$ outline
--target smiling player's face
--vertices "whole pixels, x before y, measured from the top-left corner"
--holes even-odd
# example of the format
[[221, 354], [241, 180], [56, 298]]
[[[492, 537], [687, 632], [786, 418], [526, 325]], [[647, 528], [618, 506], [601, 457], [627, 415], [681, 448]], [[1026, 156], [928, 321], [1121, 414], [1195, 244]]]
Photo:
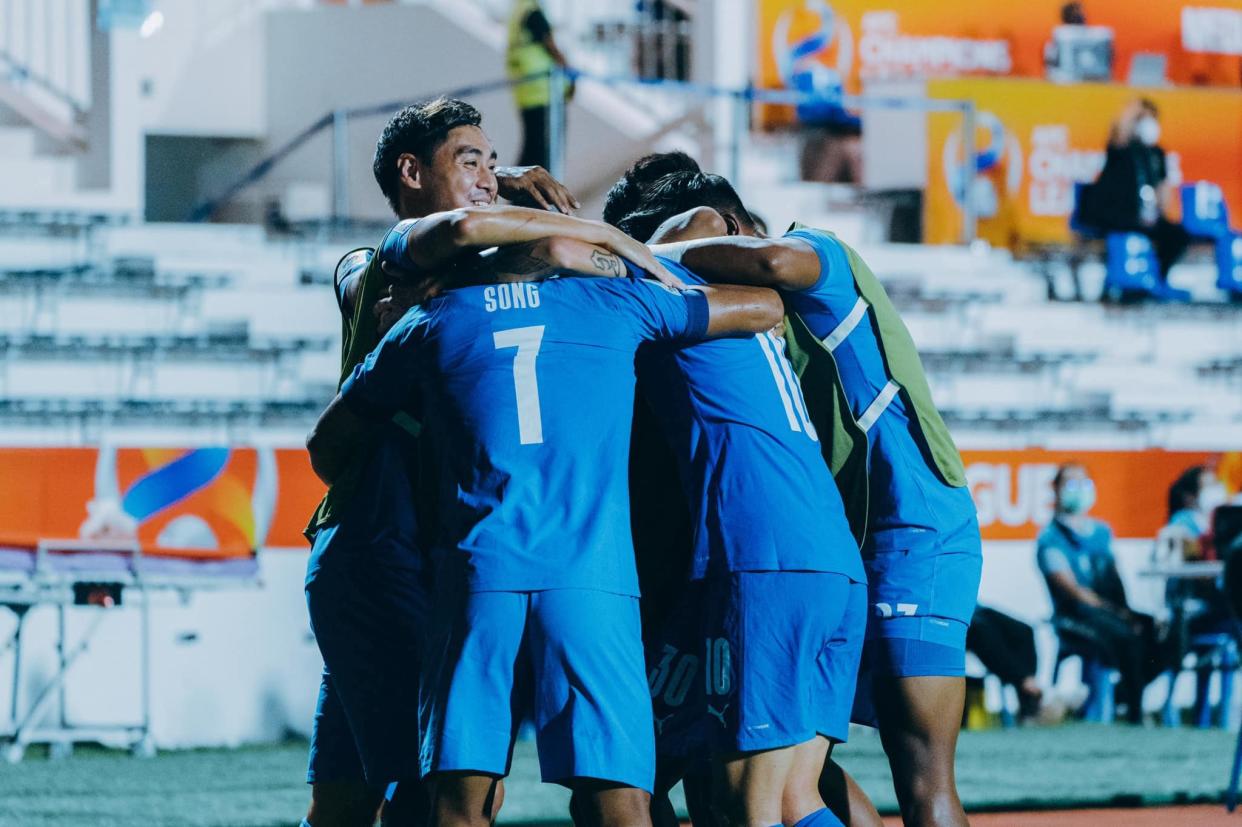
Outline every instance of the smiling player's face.
[[434, 153], [429, 163], [420, 169], [420, 182], [430, 201], [430, 213], [474, 206], [488, 206], [494, 204], [497, 196], [497, 183], [495, 173], [496, 153], [484, 132], [478, 126], [461, 126], [452, 130]]

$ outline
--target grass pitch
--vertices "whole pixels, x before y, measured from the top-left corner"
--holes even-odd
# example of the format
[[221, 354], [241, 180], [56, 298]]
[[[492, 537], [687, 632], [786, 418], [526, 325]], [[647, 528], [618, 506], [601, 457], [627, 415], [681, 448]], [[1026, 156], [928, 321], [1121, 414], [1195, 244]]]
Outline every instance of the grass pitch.
[[[297, 742], [232, 750], [199, 750], [165, 753], [146, 761], [113, 751], [81, 748], [70, 758], [53, 762], [35, 750], [19, 766], [0, 765], [0, 825], [16, 827], [58, 827], [81, 824], [103, 827], [284, 827], [298, 824], [308, 799], [304, 778], [306, 744]], [[1143, 806], [1218, 800], [1227, 781], [1235, 735], [1225, 730], [1148, 729], [1078, 723], [1054, 728], [963, 732], [959, 748], [958, 777], [962, 799], [971, 811], [1081, 806]], [[512, 823], [565, 823], [568, 794], [560, 788], [539, 783], [533, 743], [518, 744], [501, 821]], [[836, 755], [884, 812], [896, 811], [889, 773], [878, 738], [868, 731], [858, 731]]]

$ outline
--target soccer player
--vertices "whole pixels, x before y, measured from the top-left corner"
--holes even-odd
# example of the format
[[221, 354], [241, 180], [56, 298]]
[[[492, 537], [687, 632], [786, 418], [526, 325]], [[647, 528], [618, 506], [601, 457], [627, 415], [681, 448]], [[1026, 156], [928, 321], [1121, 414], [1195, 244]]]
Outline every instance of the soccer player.
[[[536, 284], [502, 284], [453, 289], [406, 314], [344, 384], [308, 440], [313, 466], [331, 481], [380, 423], [412, 404], [420, 409], [430, 439], [441, 446], [441, 539], [433, 629], [422, 689], [422, 769], [433, 781], [438, 824], [486, 824], [496, 815], [498, 780], [507, 774], [516, 712], [533, 705], [543, 778], [587, 793], [593, 820], [606, 824], [646, 824], [653, 771], [653, 729], [638, 626], [637, 585], [629, 529], [627, 469], [636, 348], [646, 340], [684, 340], [766, 330], [780, 318], [779, 298], [771, 291], [753, 288], [675, 290], [644, 279], [562, 279]], [[405, 234], [407, 248], [434, 247], [453, 219], [430, 216]]]
[[[935, 407], [913, 342], [882, 287], [858, 254], [830, 233], [800, 227], [777, 239], [757, 238], [729, 183], [718, 176], [680, 174], [663, 179], [648, 193], [654, 208], [635, 216], [648, 226], [667, 219], [690, 228], [696, 218], [682, 211], [704, 206], [716, 208], [730, 235], [687, 242], [681, 252], [682, 264], [711, 281], [771, 286], [781, 290], [790, 313], [791, 339], [803, 346], [810, 359], [833, 359], [857, 428], [866, 435], [870, 454], [868, 533], [863, 549], [871, 607], [855, 717], [878, 722], [906, 825], [966, 825], [954, 778], [954, 756], [964, 697], [964, 636], [977, 599], [982, 557], [978, 525], [960, 457]], [[849, 813], [851, 824], [880, 823], [858, 787], [830, 761], [820, 787], [835, 812]], [[813, 408], [826, 400], [808, 399]]]
[[[357, 455], [337, 478], [306, 530], [313, 544], [306, 578], [307, 608], [325, 664], [312, 734], [308, 773], [313, 797], [306, 821], [315, 826], [371, 824], [386, 786], [399, 780], [397, 807], [385, 806], [385, 823], [421, 823], [425, 809], [418, 782], [417, 667], [427, 609], [427, 571], [418, 536], [427, 532], [415, 515], [419, 423], [406, 413], [376, 425], [373, 446]], [[489, 208], [499, 192], [568, 212], [577, 202], [540, 168], [494, 171], [495, 152], [479, 127], [479, 112], [462, 101], [438, 100], [404, 109], [389, 122], [376, 147], [375, 179], [400, 218], [409, 219], [438, 212]], [[520, 208], [504, 208], [487, 213], [453, 212], [449, 226], [459, 230], [422, 260], [431, 267], [459, 253], [505, 241], [562, 234], [539, 242], [541, 247], [514, 248], [508, 267], [523, 264], [523, 277], [535, 276], [531, 261], [547, 270], [549, 263], [538, 257], [585, 260], [581, 267], [621, 268], [618, 258], [582, 242], [582, 238], [616, 244], [636, 256], [651, 254], [619, 232], [560, 215]], [[343, 320], [343, 380], [379, 340], [373, 312], [390, 280], [365, 249], [348, 254], [338, 266], [334, 281]], [[523, 223], [523, 231], [512, 232], [513, 223]]]
[[[865, 625], [866, 589], [859, 553], [793, 371], [778, 337], [765, 331], [757, 336], [725, 339], [686, 347], [651, 347], [639, 358], [639, 384], [673, 446], [691, 512], [694, 539], [689, 594], [701, 622], [670, 626], [669, 635], [650, 652], [649, 682], [660, 736], [688, 724], [668, 720], [680, 716], [706, 724], [706, 741], [720, 778], [716, 802], [730, 824], [841, 825], [825, 806], [816, 787], [830, 741], [846, 739]], [[665, 263], [686, 283], [704, 284], [694, 273], [670, 261]], [[811, 492], [821, 495], [818, 509], [792, 508]]]

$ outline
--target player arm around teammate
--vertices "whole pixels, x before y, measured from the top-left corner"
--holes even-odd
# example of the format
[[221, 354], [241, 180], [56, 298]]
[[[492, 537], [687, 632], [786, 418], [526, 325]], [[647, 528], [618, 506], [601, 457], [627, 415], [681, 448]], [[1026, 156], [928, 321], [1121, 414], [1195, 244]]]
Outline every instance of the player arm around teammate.
[[[736, 285], [691, 286], [687, 291], [701, 294], [705, 299], [706, 317], [703, 337], [712, 338], [767, 331], [779, 323], [785, 313], [778, 293], [767, 288]], [[307, 445], [313, 471], [330, 486], [361, 448], [376, 437], [372, 418], [360, 415], [349, 408], [339, 392], [325, 409], [308, 436]], [[384, 343], [391, 339], [409, 335], [409, 328], [395, 327], [386, 334], [381, 344], [355, 371], [371, 370], [382, 354], [409, 350], [402, 346], [383, 348]]]

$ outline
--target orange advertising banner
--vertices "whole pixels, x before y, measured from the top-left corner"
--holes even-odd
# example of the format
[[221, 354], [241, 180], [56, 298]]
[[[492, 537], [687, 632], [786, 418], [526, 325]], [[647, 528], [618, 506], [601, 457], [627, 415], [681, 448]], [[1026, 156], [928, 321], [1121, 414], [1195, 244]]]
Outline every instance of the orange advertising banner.
[[200, 447], [188, 448], [0, 448], [0, 544], [30, 547], [45, 539], [136, 539], [146, 554], [215, 558], [248, 556], [261, 546], [306, 547], [301, 530], [324, 490], [312, 471], [304, 450]]
[[1166, 522], [1168, 489], [1178, 476], [1191, 467], [1205, 465], [1214, 468], [1232, 498], [1242, 490], [1242, 452], [1215, 453], [1150, 450], [1124, 451], [1059, 451], [1030, 449], [1018, 450], [962, 451], [971, 491], [977, 508], [984, 540], [1033, 540], [1053, 514], [1052, 478], [1060, 465], [1071, 462], [1081, 463], [1095, 483], [1098, 497], [1090, 514], [1110, 524], [1117, 538], [1152, 539]]
[[[1019, 2], [986, 2], [969, 0], [760, 0], [758, 7], [758, 87], [792, 88], [795, 73], [810, 73], [826, 80], [836, 78], [847, 92], [857, 93], [868, 79], [914, 79], [980, 75], [1037, 78], [1044, 77], [1044, 51], [1059, 23], [1064, 0], [1023, 0]], [[1167, 80], [1176, 85], [1240, 86], [1242, 76], [1242, 0], [1088, 0], [1083, 4], [1088, 24], [1113, 30], [1113, 81], [1125, 82], [1135, 56], [1156, 55], [1164, 57]]]
[[963, 198], [969, 189], [979, 216], [979, 236], [997, 246], [1013, 248], [1027, 244], [1066, 243], [1071, 239], [1068, 221], [1073, 205], [1074, 182], [1093, 182], [1103, 165], [1110, 127], [1127, 103], [1141, 95], [1152, 99], [1160, 109], [1161, 145], [1168, 154], [1170, 174], [1187, 182], [1206, 180], [1218, 184], [1235, 211], [1242, 208], [1242, 92], [1213, 89], [1138, 89], [1098, 84], [1059, 85], [1035, 80], [973, 78], [931, 81], [927, 85], [929, 98], [974, 100], [978, 109], [975, 138], [978, 175], [967, 183], [960, 114], [935, 113], [928, 116], [928, 174], [924, 205], [924, 239], [929, 243], [955, 243], [961, 238]]
[[[306, 549], [301, 531], [324, 491], [303, 450], [206, 447], [189, 449], [0, 448], [0, 545], [32, 547], [41, 539], [136, 538], [146, 554], [212, 559], [247, 556], [260, 547]], [[1096, 483], [1099, 497], [1092, 514], [1110, 523], [1119, 538], [1151, 538], [1165, 522], [1168, 486], [1188, 467], [1205, 464], [1215, 468], [1231, 497], [1242, 491], [1242, 452], [1100, 451], [1055, 451], [1031, 449], [962, 452], [985, 540], [1032, 540], [1052, 514], [1051, 478], [1060, 463], [1082, 462]]]

